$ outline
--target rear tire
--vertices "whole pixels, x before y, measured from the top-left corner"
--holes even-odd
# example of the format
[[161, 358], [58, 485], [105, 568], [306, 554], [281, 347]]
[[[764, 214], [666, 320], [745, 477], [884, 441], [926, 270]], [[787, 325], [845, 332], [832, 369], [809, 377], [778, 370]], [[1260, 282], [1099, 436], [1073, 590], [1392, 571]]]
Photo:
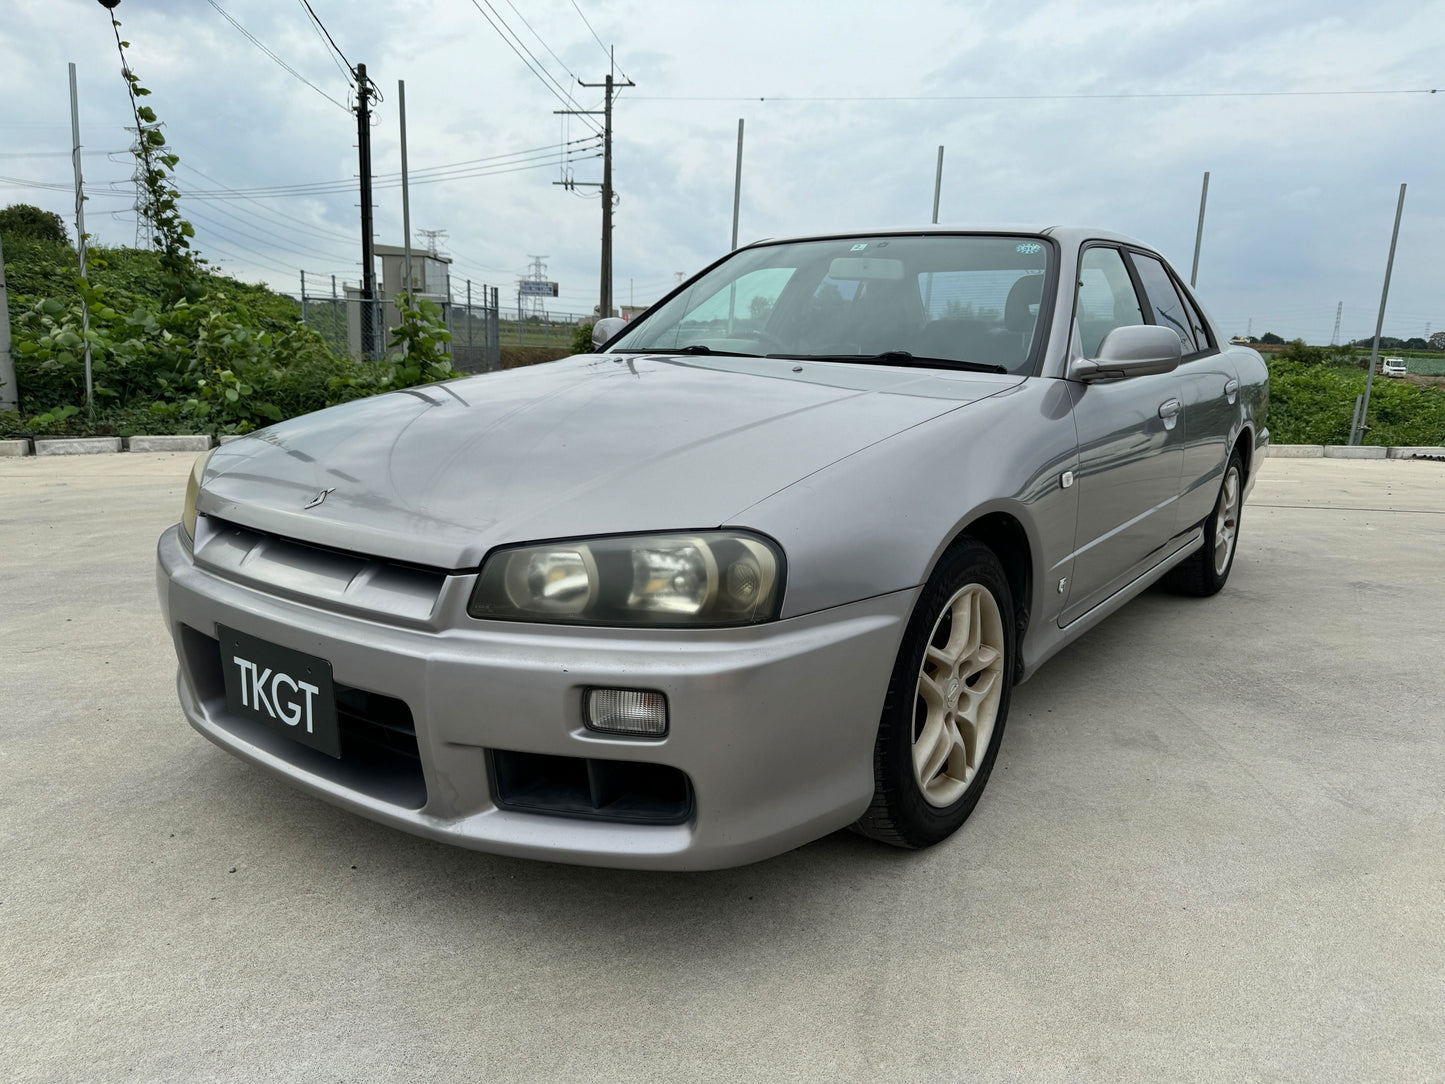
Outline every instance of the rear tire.
[[1219, 592], [1229, 577], [1237, 546], [1239, 524], [1243, 498], [1244, 472], [1241, 456], [1236, 450], [1230, 456], [1215, 507], [1203, 525], [1204, 545], [1170, 572], [1165, 579], [1165, 586], [1178, 593], [1194, 597], [1209, 597]]
[[874, 752], [875, 795], [871, 806], [853, 827], [871, 838], [900, 847], [918, 849], [939, 842], [957, 830], [977, 806], [1001, 745], [1017, 663], [1017, 639], [1013, 603], [1006, 574], [992, 550], [972, 539], [964, 539], [947, 553], [923, 589], [906, 629], [890, 681]]

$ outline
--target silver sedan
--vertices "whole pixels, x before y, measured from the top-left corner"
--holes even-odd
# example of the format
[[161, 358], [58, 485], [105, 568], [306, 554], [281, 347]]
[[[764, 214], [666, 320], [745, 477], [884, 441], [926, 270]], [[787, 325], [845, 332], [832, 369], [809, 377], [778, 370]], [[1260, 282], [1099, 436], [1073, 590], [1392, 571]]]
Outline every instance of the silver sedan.
[[179, 659], [179, 699], [190, 724], [217, 745], [332, 802], [404, 830], [478, 849], [542, 859], [641, 868], [698, 869], [758, 861], [845, 826], [900, 847], [928, 847], [955, 832], [978, 804], [1003, 737], [1012, 689], [1062, 647], [1160, 578], [1187, 595], [1218, 593], [1234, 563], [1241, 509], [1266, 447], [1266, 369], [1254, 350], [1230, 345], [1165, 260], [1141, 243], [1099, 230], [1054, 228], [963, 231], [934, 228], [764, 241], [723, 257], [632, 323], [599, 321], [596, 354], [378, 396], [274, 425], [203, 456], [193, 470], [182, 521], [159, 539], [159, 595]]

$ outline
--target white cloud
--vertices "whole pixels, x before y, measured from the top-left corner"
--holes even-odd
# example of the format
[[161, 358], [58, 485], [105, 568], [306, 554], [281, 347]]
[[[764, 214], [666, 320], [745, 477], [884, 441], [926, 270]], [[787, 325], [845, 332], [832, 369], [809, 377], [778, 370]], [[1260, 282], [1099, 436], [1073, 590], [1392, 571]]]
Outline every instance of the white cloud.
[[[637, 85], [617, 105], [615, 297], [653, 300], [675, 277], [713, 261], [729, 242], [737, 117], [747, 118], [741, 237], [928, 220], [936, 146], [947, 145], [942, 210], [945, 222], [1068, 221], [1119, 229], [1156, 243], [1188, 272], [1202, 171], [1213, 174], [1199, 289], [1227, 327], [1327, 339], [1341, 298], [1349, 338], [1371, 331], [1398, 181], [1411, 182], [1386, 329], [1406, 335], [1445, 325], [1436, 257], [1445, 239], [1439, 95], [923, 101], [776, 101], [777, 96], [826, 98], [1391, 89], [1428, 87], [1445, 37], [1445, 3], [1221, 0], [1163, 5], [1132, 0], [975, 4], [617, 2], [579, 1]], [[125, 0], [120, 9], [136, 66], [183, 162], [232, 187], [347, 179], [356, 172], [353, 119], [278, 67], [199, 0]], [[467, 0], [422, 0], [402, 6], [371, 0], [312, 0], [351, 61], [365, 61], [386, 96], [373, 131], [375, 170], [398, 170], [396, 79], [407, 80], [409, 156], [413, 170], [559, 142], [558, 104]], [[552, 186], [555, 170], [542, 169], [414, 187], [412, 225], [448, 229], [459, 275], [508, 287], [531, 254], [546, 254], [566, 309], [591, 309], [598, 275], [599, 203]], [[86, 146], [107, 149], [125, 144], [126, 107], [106, 15], [92, 0], [13, 0], [0, 36], [1, 135], [6, 153], [67, 149], [66, 60], [79, 64]], [[316, 197], [243, 202], [184, 201], [205, 247], [229, 268], [294, 290], [296, 269], [356, 279], [359, 243], [354, 191]], [[346, 86], [294, 0], [217, 0], [243, 25], [325, 92], [346, 101]], [[595, 82], [608, 61], [568, 0], [536, 0], [518, 8], [573, 74]], [[126, 164], [87, 158], [95, 231], [125, 241], [132, 228], [103, 184], [129, 176]], [[581, 89], [505, 3], [493, 4], [537, 56], [590, 109], [600, 92]], [[0, 174], [66, 182], [67, 158], [4, 158]], [[399, 190], [377, 190], [379, 239], [400, 240]], [[0, 201], [27, 200], [66, 212], [68, 195], [0, 185]], [[600, 179], [600, 162], [577, 163], [578, 180]], [[186, 185], [211, 184], [182, 169]]]

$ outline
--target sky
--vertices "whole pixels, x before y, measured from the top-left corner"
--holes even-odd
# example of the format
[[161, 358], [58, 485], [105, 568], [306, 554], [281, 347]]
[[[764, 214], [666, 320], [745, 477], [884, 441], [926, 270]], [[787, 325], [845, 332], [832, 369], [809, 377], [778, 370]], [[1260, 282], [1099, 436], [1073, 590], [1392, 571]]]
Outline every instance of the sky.
[[[402, 243], [398, 80], [405, 80], [412, 229], [445, 229], [455, 294], [487, 282], [513, 304], [517, 281], [537, 255], [561, 289], [554, 310], [590, 314], [598, 296], [601, 207], [596, 188], [565, 189], [556, 180], [601, 181], [591, 118], [555, 116], [555, 109], [600, 109], [600, 89], [612, 47], [619, 79], [631, 79], [614, 104], [614, 304], [647, 304], [730, 248], [738, 119], [745, 121], [739, 239], [924, 224], [931, 218], [937, 148], [945, 146], [939, 222], [964, 227], [1010, 223], [1087, 225], [1126, 233], [1157, 247], [1188, 278], [1204, 171], [1211, 173], [1197, 293], [1224, 331], [1329, 342], [1342, 301], [1342, 341], [1373, 333], [1400, 183], [1409, 184], [1383, 333], [1407, 337], [1445, 328], [1445, 87], [1438, 58], [1445, 49], [1445, 0], [1300, 0], [899, 2], [708, 0], [309, 0], [347, 62], [363, 62], [383, 95], [371, 128], [378, 242]], [[322, 289], [361, 277], [356, 138], [350, 82], [299, 0], [122, 0], [117, 12], [132, 63], [181, 163], [176, 179], [201, 252], [228, 273], [295, 293], [301, 269]], [[128, 106], [108, 14], [96, 0], [0, 0], [0, 205], [29, 201], [73, 220], [67, 61], [77, 64], [88, 230], [105, 244], [135, 241]], [[253, 191], [332, 182], [329, 190]]]

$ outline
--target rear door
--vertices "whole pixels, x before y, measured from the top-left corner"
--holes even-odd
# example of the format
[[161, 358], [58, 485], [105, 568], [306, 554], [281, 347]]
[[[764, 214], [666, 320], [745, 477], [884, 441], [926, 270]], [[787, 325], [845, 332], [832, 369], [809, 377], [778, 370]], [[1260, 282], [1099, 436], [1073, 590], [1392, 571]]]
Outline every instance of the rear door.
[[1230, 450], [1230, 438], [1238, 411], [1238, 381], [1232, 365], [1219, 349], [1190, 295], [1158, 256], [1134, 250], [1129, 255], [1151, 311], [1152, 322], [1173, 329], [1181, 339], [1182, 362], [1176, 374], [1183, 406], [1182, 476], [1177, 529], [1184, 530], [1202, 522], [1209, 515], [1217, 497]]
[[[1139, 376], [1113, 382], [1071, 383], [1079, 445], [1079, 506], [1072, 580], [1059, 624], [1067, 624], [1120, 589], [1157, 561], [1175, 532], [1183, 453], [1182, 403], [1178, 376], [1171, 373]], [[1115, 328], [1150, 322], [1142, 293], [1120, 247], [1094, 243], [1081, 252], [1076, 292], [1074, 335], [1081, 355], [1094, 358], [1105, 336]]]

